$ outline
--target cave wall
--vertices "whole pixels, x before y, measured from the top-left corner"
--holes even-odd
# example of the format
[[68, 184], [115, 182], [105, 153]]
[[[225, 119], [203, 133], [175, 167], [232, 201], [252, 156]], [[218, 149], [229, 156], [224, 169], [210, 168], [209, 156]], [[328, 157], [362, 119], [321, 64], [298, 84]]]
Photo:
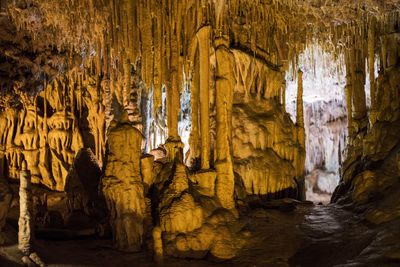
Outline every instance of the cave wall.
[[[352, 79], [346, 88], [347, 97], [352, 100], [352, 104], [349, 108], [349, 119], [348, 129], [349, 133], [348, 144], [346, 148], [346, 157], [341, 170], [341, 183], [335, 191], [332, 200], [334, 202], [350, 204], [363, 214], [368, 221], [375, 224], [380, 224], [398, 218], [397, 205], [398, 207], [397, 195], [399, 176], [399, 136], [400, 132], [399, 111], [399, 43], [398, 20], [391, 24], [389, 19], [386, 28], [387, 33], [381, 36], [380, 40], [381, 48], [380, 66], [378, 78], [371, 80], [371, 107], [368, 114], [360, 101], [359, 91], [353, 85], [357, 86], [357, 82]], [[374, 48], [374, 40], [369, 40], [369, 49]]]

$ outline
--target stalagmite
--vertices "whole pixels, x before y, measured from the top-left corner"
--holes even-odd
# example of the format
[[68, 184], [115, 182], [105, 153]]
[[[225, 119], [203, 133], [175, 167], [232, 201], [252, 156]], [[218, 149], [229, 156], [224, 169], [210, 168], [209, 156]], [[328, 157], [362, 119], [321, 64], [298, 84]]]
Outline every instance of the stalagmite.
[[111, 213], [110, 222], [112, 228], [114, 243], [118, 249], [126, 251], [137, 251], [141, 249], [143, 238], [143, 222], [146, 208], [144, 198], [144, 189], [140, 169], [140, 165], [141, 145], [143, 137], [139, 130], [130, 125], [127, 112], [122, 115], [122, 120], [118, 123], [113, 122], [109, 129], [108, 136], [109, 151], [108, 162], [105, 171], [105, 176], [102, 181], [102, 188], [106, 201], [108, 207]]
[[29, 255], [33, 252], [34, 230], [33, 204], [30, 179], [31, 179], [29, 170], [27, 170], [27, 164], [24, 160], [22, 164], [22, 169], [20, 173], [20, 188], [19, 192], [20, 204], [20, 212], [18, 224], [19, 228], [18, 235], [18, 247], [21, 252], [25, 255]]
[[197, 34], [199, 45], [199, 50], [200, 70], [199, 74], [200, 78], [200, 104], [201, 146], [201, 169], [209, 169], [210, 140], [209, 135], [209, 70], [209, 60], [210, 56], [209, 54], [210, 46], [209, 48], [210, 36], [210, 26], [206, 26], [201, 28]]

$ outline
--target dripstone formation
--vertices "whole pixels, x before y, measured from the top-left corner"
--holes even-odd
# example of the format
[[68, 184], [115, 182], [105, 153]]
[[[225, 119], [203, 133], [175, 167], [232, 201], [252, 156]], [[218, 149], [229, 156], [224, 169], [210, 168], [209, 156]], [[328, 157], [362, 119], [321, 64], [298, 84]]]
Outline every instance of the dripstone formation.
[[22, 169], [20, 173], [20, 189], [19, 193], [20, 201], [20, 212], [18, 224], [19, 228], [18, 237], [18, 247], [24, 255], [30, 255], [31, 252], [33, 252], [34, 230], [33, 204], [31, 188], [31, 174], [29, 170], [27, 170], [27, 165], [24, 160], [22, 164]]

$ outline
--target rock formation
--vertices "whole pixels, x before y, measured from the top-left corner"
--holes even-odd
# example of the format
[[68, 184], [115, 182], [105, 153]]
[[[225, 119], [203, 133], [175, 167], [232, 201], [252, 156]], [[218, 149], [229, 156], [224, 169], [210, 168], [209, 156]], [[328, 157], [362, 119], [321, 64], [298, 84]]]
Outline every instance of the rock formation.
[[102, 188], [110, 214], [110, 222], [113, 232], [113, 237], [117, 248], [128, 251], [136, 251], [140, 250], [143, 242], [143, 222], [146, 210], [146, 206], [144, 196], [144, 184], [141, 176], [140, 167], [141, 145], [143, 137], [139, 130], [132, 126], [129, 121], [127, 112], [125, 113], [119, 123], [112, 123], [108, 132], [108, 146], [109, 150], [108, 161], [105, 170], [105, 176], [102, 180]]
[[18, 224], [19, 225], [18, 238], [18, 247], [21, 252], [25, 255], [29, 255], [33, 252], [34, 230], [33, 204], [31, 188], [31, 175], [29, 170], [27, 170], [27, 163], [23, 160], [20, 180], [20, 189], [19, 193], [20, 203], [20, 212]]

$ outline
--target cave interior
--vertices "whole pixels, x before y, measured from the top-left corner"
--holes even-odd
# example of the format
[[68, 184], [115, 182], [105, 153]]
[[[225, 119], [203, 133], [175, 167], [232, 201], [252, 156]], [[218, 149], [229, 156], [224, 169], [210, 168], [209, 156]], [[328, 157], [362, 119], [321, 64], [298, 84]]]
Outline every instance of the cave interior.
[[0, 0], [0, 266], [362, 266], [400, 266], [400, 0], [50, 0]]

